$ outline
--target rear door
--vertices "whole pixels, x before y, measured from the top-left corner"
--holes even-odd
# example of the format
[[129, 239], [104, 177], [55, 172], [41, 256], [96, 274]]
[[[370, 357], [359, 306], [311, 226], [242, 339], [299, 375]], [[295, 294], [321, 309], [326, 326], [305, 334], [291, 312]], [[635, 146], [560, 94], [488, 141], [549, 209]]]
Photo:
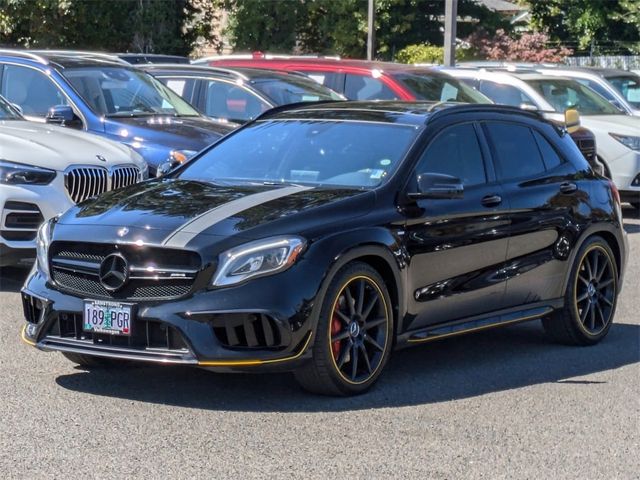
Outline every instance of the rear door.
[[509, 228], [508, 203], [504, 198], [502, 186], [495, 181], [495, 176], [488, 159], [488, 148], [479, 135], [479, 126], [471, 121], [444, 127], [424, 150], [410, 178], [410, 183], [420, 173], [440, 173], [452, 175], [461, 179], [464, 185], [463, 199], [426, 199], [417, 201], [416, 213], [406, 221], [405, 244], [409, 255], [408, 284], [410, 289], [409, 312], [413, 320], [408, 328], [412, 329], [480, 314], [501, 308], [504, 300], [505, 284], [500, 275], [506, 258]]
[[588, 214], [588, 193], [575, 168], [553, 145], [553, 136], [559, 135], [551, 125], [493, 121], [483, 124], [494, 158], [496, 175], [511, 205], [511, 228], [504, 274], [508, 279], [504, 305], [509, 307], [545, 301], [561, 296], [567, 257], [577, 223]]

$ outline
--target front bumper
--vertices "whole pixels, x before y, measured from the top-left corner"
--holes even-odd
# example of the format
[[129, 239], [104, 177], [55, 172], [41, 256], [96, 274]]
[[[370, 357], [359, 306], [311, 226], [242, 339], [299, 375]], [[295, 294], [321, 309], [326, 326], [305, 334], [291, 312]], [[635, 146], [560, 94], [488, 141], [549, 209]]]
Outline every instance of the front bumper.
[[279, 294], [294, 277], [284, 272], [279, 282], [267, 282], [268, 277], [232, 288], [216, 290], [200, 290], [185, 298], [170, 301], [137, 303], [130, 337], [119, 337], [81, 331], [84, 299], [53, 289], [35, 268], [21, 293], [27, 322], [22, 331], [22, 340], [44, 351], [57, 351], [77, 353], [102, 357], [170, 364], [194, 365], [217, 371], [285, 371], [294, 369], [310, 359], [312, 334], [312, 306], [308, 306], [303, 297]]

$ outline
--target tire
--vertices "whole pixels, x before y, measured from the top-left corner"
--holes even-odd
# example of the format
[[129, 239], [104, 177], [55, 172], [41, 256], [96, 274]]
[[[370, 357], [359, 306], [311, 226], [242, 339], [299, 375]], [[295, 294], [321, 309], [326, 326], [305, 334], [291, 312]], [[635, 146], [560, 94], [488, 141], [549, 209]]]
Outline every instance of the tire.
[[390, 297], [384, 282], [378, 272], [366, 263], [356, 261], [346, 265], [338, 271], [331, 281], [322, 301], [312, 349], [312, 363], [294, 372], [295, 378], [302, 387], [310, 392], [327, 395], [344, 396], [364, 393], [376, 382], [388, 360], [393, 342], [393, 311]]
[[76, 353], [66, 352], [61, 352], [63, 356], [72, 362], [80, 366], [90, 368], [109, 368], [119, 366], [124, 366], [127, 362], [123, 360], [112, 359]]
[[611, 326], [616, 310], [618, 290], [618, 273], [614, 255], [608, 244], [602, 237], [595, 236], [588, 238], [580, 249], [572, 268], [564, 298], [564, 307], [542, 321], [546, 333], [555, 342], [572, 345], [594, 345], [606, 336]]

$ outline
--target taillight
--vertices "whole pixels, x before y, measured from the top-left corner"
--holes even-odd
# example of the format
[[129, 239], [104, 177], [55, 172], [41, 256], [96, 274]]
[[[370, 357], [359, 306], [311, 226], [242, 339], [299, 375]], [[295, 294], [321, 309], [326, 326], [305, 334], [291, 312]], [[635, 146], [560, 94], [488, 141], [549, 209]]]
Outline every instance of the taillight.
[[608, 180], [609, 185], [611, 189], [614, 199], [617, 205], [620, 206], [621, 204], [621, 200], [619, 192], [616, 186], [612, 180]]

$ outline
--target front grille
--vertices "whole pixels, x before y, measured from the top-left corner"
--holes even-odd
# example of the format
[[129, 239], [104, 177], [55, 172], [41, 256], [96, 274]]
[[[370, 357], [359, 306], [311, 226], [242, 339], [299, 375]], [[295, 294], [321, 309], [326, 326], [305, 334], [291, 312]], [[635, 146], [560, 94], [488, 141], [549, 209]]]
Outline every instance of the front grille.
[[111, 189], [114, 190], [122, 188], [137, 183], [140, 179], [140, 172], [138, 168], [133, 166], [124, 166], [115, 168], [112, 172], [111, 179]]
[[106, 169], [98, 167], [76, 167], [65, 173], [65, 186], [69, 195], [74, 202], [78, 203], [87, 199], [101, 194], [107, 191], [108, 183], [108, 175]]
[[[53, 279], [61, 289], [77, 296], [106, 299], [125, 300], [145, 300], [172, 299], [182, 297], [190, 292], [201, 262], [198, 254], [194, 252], [153, 247], [139, 247], [130, 245], [90, 244], [75, 244], [67, 242], [55, 242], [50, 246], [51, 258], [51, 270]], [[112, 253], [119, 253], [126, 259], [129, 267], [129, 281], [118, 291], [110, 291], [100, 282], [99, 275], [100, 266], [103, 260]]]
[[215, 314], [208, 320], [219, 342], [225, 347], [242, 348], [271, 348], [280, 346], [281, 343], [280, 332], [275, 322], [270, 316], [259, 313], [231, 313], [229, 314]]
[[5, 203], [2, 213], [2, 221], [1, 234], [6, 240], [27, 241], [35, 239], [37, 230], [44, 219], [43, 215], [37, 205], [24, 202], [9, 201]]
[[135, 349], [157, 349], [181, 353], [188, 353], [188, 346], [180, 332], [173, 327], [160, 321], [144, 320], [133, 320], [130, 336], [123, 336], [92, 332], [85, 332], [82, 328], [82, 314], [66, 312], [58, 312], [57, 316], [47, 331], [46, 336], [50, 339], [54, 337], [77, 340], [97, 345], [130, 348]]
[[132, 165], [116, 166], [109, 171], [105, 168], [101, 167], [74, 167], [68, 170], [65, 174], [65, 186], [70, 197], [76, 204], [87, 199], [101, 194], [109, 190], [119, 189], [137, 183], [141, 178], [141, 173], [139, 169]]

